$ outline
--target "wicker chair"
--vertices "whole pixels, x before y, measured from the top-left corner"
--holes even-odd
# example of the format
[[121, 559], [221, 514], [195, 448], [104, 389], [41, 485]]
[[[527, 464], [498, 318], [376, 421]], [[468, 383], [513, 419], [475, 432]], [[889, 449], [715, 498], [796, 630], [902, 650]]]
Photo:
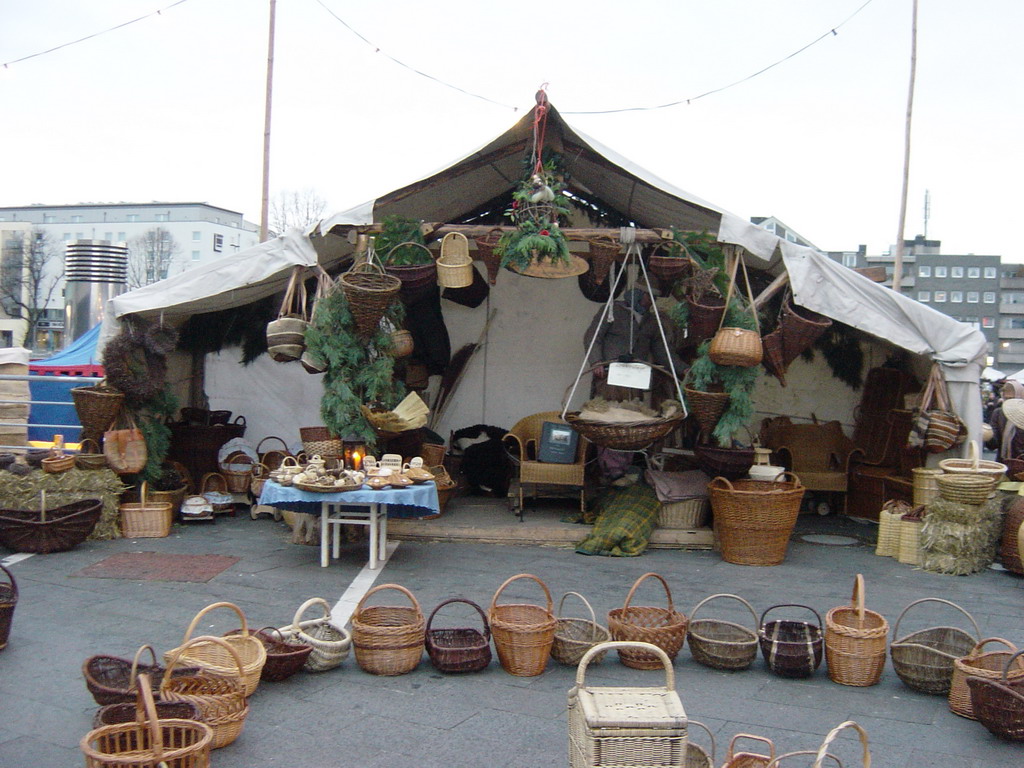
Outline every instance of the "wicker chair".
[[765, 445], [778, 455], [786, 467], [795, 472], [807, 490], [846, 493], [850, 462], [863, 454], [844, 433], [838, 420], [825, 423], [794, 424], [784, 417], [766, 420], [763, 433]]
[[520, 419], [504, 437], [503, 441], [519, 468], [518, 499], [518, 509], [521, 516], [523, 508], [524, 485], [529, 484], [535, 487], [533, 496], [537, 497], [537, 486], [559, 486], [579, 489], [581, 511], [585, 511], [585, 459], [588, 442], [581, 436], [578, 442], [575, 458], [572, 463], [554, 463], [537, 461], [537, 454], [545, 422], [566, 423], [561, 417], [560, 411], [548, 411], [534, 414]]

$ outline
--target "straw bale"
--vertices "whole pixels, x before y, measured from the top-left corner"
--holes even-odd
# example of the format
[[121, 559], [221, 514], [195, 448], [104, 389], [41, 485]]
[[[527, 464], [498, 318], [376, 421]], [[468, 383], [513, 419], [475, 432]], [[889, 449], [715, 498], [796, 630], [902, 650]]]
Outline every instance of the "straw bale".
[[100, 498], [104, 502], [101, 517], [89, 540], [107, 540], [121, 537], [119, 522], [119, 509], [120, 495], [126, 488], [118, 475], [108, 469], [96, 470], [82, 470], [74, 468], [65, 472], [53, 474], [37, 470], [20, 477], [5, 471], [0, 471], [0, 509], [39, 509], [42, 490], [46, 491], [46, 505], [51, 508], [83, 499]]
[[939, 499], [930, 504], [921, 529], [922, 568], [929, 571], [957, 575], [965, 575], [982, 571], [995, 560], [998, 543], [1001, 535], [1003, 514], [1001, 499], [993, 498], [981, 505], [968, 505]]

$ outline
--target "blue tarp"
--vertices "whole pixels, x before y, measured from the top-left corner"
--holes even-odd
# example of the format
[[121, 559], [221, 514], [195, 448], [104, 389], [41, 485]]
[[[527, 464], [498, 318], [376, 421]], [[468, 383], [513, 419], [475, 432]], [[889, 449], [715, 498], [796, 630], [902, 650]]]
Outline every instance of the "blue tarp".
[[[81, 426], [71, 398], [71, 389], [77, 386], [87, 386], [81, 382], [63, 381], [64, 376], [54, 375], [52, 381], [30, 381], [30, 396], [33, 403], [30, 413], [28, 435], [28, 440], [52, 441], [54, 434], [62, 434], [67, 442], [78, 442]], [[44, 360], [38, 360], [30, 362], [30, 371], [37, 365], [63, 369], [98, 365], [96, 348], [101, 326], [98, 324], [65, 349]], [[55, 427], [33, 426], [34, 425], [64, 425]], [[45, 403], [60, 403], [56, 405], [40, 404], [39, 400]], [[36, 373], [49, 373], [45, 371], [32, 371]]]
[[58, 367], [68, 367], [88, 365], [100, 365], [96, 349], [102, 324], [97, 325], [77, 339], [71, 345], [48, 358], [31, 362], [31, 366], [40, 365]]

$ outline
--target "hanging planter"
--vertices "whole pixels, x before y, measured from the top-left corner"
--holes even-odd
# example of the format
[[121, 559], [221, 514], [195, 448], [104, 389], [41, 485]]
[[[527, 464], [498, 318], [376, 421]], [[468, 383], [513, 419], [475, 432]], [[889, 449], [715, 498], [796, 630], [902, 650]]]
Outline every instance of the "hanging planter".
[[[425, 296], [437, 281], [437, 266], [429, 249], [423, 244], [412, 242], [405, 242], [397, 245], [391, 249], [383, 260], [385, 271], [400, 280], [401, 284], [399, 295], [405, 305], [412, 305]], [[420, 255], [409, 255], [418, 251]]]
[[585, 273], [591, 268], [585, 260], [572, 254], [568, 261], [540, 256], [533, 257], [525, 268], [517, 265], [510, 265], [509, 269], [521, 275], [538, 278], [553, 279], [575, 277]]
[[383, 271], [378, 265], [367, 262], [355, 266], [340, 276], [338, 282], [347, 300], [358, 333], [365, 337], [371, 336], [377, 329], [381, 318], [400, 290], [402, 285], [400, 279]]
[[490, 285], [495, 285], [498, 274], [501, 268], [501, 254], [495, 250], [501, 236], [500, 232], [494, 232], [474, 239], [477, 247], [479, 257], [484, 263], [487, 271], [488, 281]]
[[651, 274], [664, 281], [674, 281], [685, 275], [690, 267], [689, 257], [683, 253], [679, 245], [670, 245], [666, 243], [660, 243], [652, 252], [648, 259], [647, 267]]
[[596, 285], [602, 285], [608, 276], [611, 265], [616, 261], [620, 250], [620, 244], [612, 238], [600, 238], [589, 241], [589, 254], [590, 270]]

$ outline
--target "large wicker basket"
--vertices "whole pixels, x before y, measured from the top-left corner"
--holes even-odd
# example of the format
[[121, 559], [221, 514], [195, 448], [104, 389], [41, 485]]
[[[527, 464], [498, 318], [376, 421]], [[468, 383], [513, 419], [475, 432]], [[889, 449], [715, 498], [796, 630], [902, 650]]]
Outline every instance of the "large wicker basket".
[[0, 650], [4, 649], [7, 645], [12, 625], [14, 612], [18, 599], [18, 590], [17, 583], [12, 573], [0, 563], [0, 569], [8, 580], [8, 583], [0, 583]]
[[[645, 642], [658, 646], [673, 660], [684, 644], [688, 625], [687, 617], [674, 609], [670, 589], [665, 579], [657, 573], [647, 573], [637, 579], [628, 593], [623, 607], [610, 610], [608, 614], [608, 624], [613, 640]], [[649, 578], [657, 579], [664, 589], [667, 601], [667, 607], [631, 605], [632, 599], [639, 586]], [[657, 656], [625, 646], [618, 651], [620, 661], [626, 666], [637, 669], [657, 669], [661, 663]]]
[[565, 414], [565, 420], [582, 436], [596, 445], [621, 451], [640, 450], [646, 448], [654, 442], [667, 436], [677, 428], [685, 418], [685, 413], [668, 418], [653, 419], [631, 422], [604, 422], [579, 419], [579, 411]]
[[[954, 669], [955, 660], [967, 655], [980, 639], [980, 630], [975, 620], [966, 610], [952, 602], [939, 598], [922, 598], [907, 605], [896, 620], [893, 630], [894, 639], [890, 646], [890, 654], [894, 670], [905, 685], [915, 690], [931, 694], [948, 694]], [[914, 606], [929, 602], [947, 605], [957, 610], [969, 620], [974, 630], [973, 635], [959, 628], [950, 626], [936, 626], [915, 631], [901, 637], [898, 632], [900, 624], [907, 612]]]
[[397, 297], [402, 285], [401, 279], [384, 272], [380, 266], [367, 261], [353, 267], [339, 277], [337, 281], [345, 295], [358, 333], [364, 337], [371, 336], [377, 329], [385, 311]]
[[[425, 634], [425, 646], [432, 664], [439, 671], [447, 673], [475, 672], [486, 668], [491, 662], [490, 631], [485, 614], [482, 608], [471, 600], [460, 598], [450, 598], [440, 603], [432, 612], [427, 620]], [[482, 631], [475, 628], [451, 628], [433, 629], [432, 624], [436, 614], [442, 607], [454, 603], [461, 603], [471, 606], [479, 615], [482, 622]]]
[[[972, 677], [994, 680], [1005, 678], [1010, 683], [1024, 682], [1024, 659], [1019, 656], [1017, 647], [1006, 639], [991, 637], [980, 640], [968, 654], [955, 660], [948, 697], [949, 711], [966, 718], [977, 719], [972, 709], [970, 690], [966, 681]], [[987, 644], [1002, 644], [1006, 650], [988, 651], [983, 650]]]
[[139, 502], [122, 503], [119, 508], [121, 519], [122, 535], [126, 538], [161, 538], [169, 535], [172, 527], [174, 510], [171, 502], [151, 500], [148, 496], [148, 483], [142, 482]]
[[[303, 667], [310, 672], [321, 672], [337, 668], [349, 654], [352, 643], [352, 638], [348, 631], [334, 624], [331, 619], [331, 607], [323, 598], [315, 597], [307, 600], [298, 608], [293, 618], [292, 625], [284, 630], [288, 642], [305, 644], [312, 647], [312, 650]], [[314, 619], [302, 619], [306, 611], [315, 606], [321, 606], [322, 616]]]
[[86, 768], [154, 768], [159, 765], [168, 768], [208, 768], [214, 733], [210, 726], [196, 720], [159, 717], [147, 677], [143, 674], [138, 682], [139, 698], [137, 719], [98, 727], [86, 734], [80, 742], [80, 749], [84, 753]]
[[[758, 637], [763, 657], [770, 671], [779, 676], [793, 678], [803, 678], [811, 676], [821, 664], [824, 642], [820, 615], [810, 606], [795, 604], [779, 604], [770, 607], [763, 612], [759, 624]], [[813, 624], [804, 620], [784, 619], [765, 621], [768, 613], [776, 609], [789, 607], [799, 608], [815, 615], [817, 621]]]
[[[493, 596], [488, 615], [494, 642], [502, 668], [511, 675], [529, 677], [543, 673], [553, 644], [557, 620], [552, 611], [552, 598], [546, 584], [536, 576], [524, 573], [508, 578], [498, 589]], [[501, 594], [511, 583], [521, 579], [533, 580], [543, 589], [546, 605], [515, 603], [497, 604]]]
[[[701, 664], [715, 669], [732, 670], [741, 670], [749, 667], [757, 654], [758, 642], [757, 627], [758, 617], [750, 603], [740, 596], [733, 594], [722, 593], [710, 596], [699, 602], [690, 615], [687, 636], [693, 658]], [[738, 601], [749, 611], [754, 622], [754, 630], [737, 623], [720, 619], [696, 619], [697, 612], [710, 601], [723, 598]]]
[[995, 477], [978, 474], [958, 473], [942, 474], [936, 478], [940, 496], [947, 501], [970, 505], [981, 505], [993, 494], [996, 482]]
[[733, 564], [764, 566], [778, 564], [784, 561], [790, 536], [795, 525], [805, 490], [796, 475], [789, 473], [793, 481], [729, 480], [723, 477], [715, 477], [708, 486], [713, 511], [714, 527], [720, 544], [722, 559]]
[[[239, 682], [246, 698], [256, 691], [266, 659], [266, 651], [263, 643], [249, 632], [245, 615], [235, 604], [228, 602], [217, 602], [207, 606], [197, 613], [186, 630], [182, 644], [163, 655], [169, 668], [171, 658], [179, 658], [181, 663], [200, 667], [213, 674], [225, 677], [235, 677], [237, 667], [242, 668]], [[192, 635], [203, 616], [218, 608], [225, 608], [234, 612], [240, 620], [242, 630], [236, 634], [229, 634], [215, 642], [210, 642], [208, 637], [203, 643], [192, 640]], [[231, 650], [226, 652], [225, 646]]]
[[952, 474], [984, 475], [998, 481], [1004, 476], [1008, 469], [1006, 465], [999, 462], [981, 459], [978, 445], [976, 441], [970, 441], [967, 458], [950, 458], [939, 461], [939, 466], [944, 472]]
[[884, 666], [889, 625], [882, 615], [864, 608], [864, 582], [862, 574], [856, 574], [850, 606], [836, 606], [826, 613], [825, 646], [829, 678], [835, 682], [851, 686], [870, 686], [878, 683]]
[[103, 380], [98, 384], [85, 387], [75, 387], [70, 390], [75, 409], [82, 427], [80, 439], [90, 439], [99, 442], [119, 414], [124, 401], [124, 394], [119, 390], [109, 385]]
[[[405, 674], [414, 670], [421, 660], [425, 643], [425, 622], [419, 603], [411, 592], [398, 584], [383, 584], [370, 589], [358, 603], [351, 619], [353, 628], [352, 637], [356, 660], [362, 670], [371, 674], [389, 676]], [[376, 593], [386, 590], [398, 591], [408, 599], [412, 606], [366, 606], [367, 600]]]
[[[558, 607], [558, 617], [550, 656], [560, 663], [568, 665], [577, 665], [585, 653], [597, 644], [610, 641], [611, 635], [608, 629], [596, 622], [596, 617], [592, 607], [583, 595], [570, 591], [563, 594]], [[571, 595], [577, 597], [585, 606], [590, 618], [562, 618], [562, 610], [565, 598]], [[599, 662], [603, 659], [604, 653], [593, 656], [592, 661]]]
[[1006, 675], [1023, 652], [1019, 651], [1005, 662], [1002, 676], [997, 680], [979, 677], [968, 677], [967, 682], [970, 693], [972, 711], [978, 721], [992, 733], [1001, 738], [1013, 741], [1024, 741], [1024, 680], [1012, 681]]
[[39, 554], [46, 554], [70, 550], [82, 543], [92, 532], [101, 516], [103, 503], [101, 499], [88, 499], [70, 503], [59, 507], [37, 511], [0, 509], [0, 544], [16, 552]]
[[693, 416], [701, 431], [708, 433], [712, 432], [729, 404], [731, 397], [728, 393], [696, 390], [684, 386], [684, 392], [689, 411]]

